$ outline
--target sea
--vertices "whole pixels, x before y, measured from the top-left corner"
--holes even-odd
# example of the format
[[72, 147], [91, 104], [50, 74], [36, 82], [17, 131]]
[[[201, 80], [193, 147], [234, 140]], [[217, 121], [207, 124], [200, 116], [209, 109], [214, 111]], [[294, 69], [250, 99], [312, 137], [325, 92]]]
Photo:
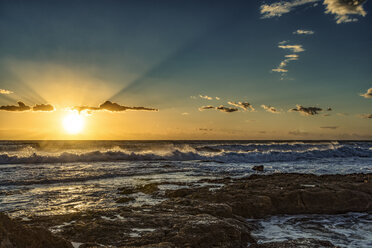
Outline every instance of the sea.
[[[208, 178], [243, 177], [257, 173], [251, 168], [256, 165], [264, 165], [264, 174], [281, 173], [343, 174], [358, 173], [372, 173], [372, 141], [367, 141], [0, 141], [0, 211], [8, 214], [13, 217], [27, 218], [36, 215], [51, 215], [72, 213], [87, 210], [114, 209], [118, 205], [109, 196], [115, 194], [118, 187], [142, 184], [144, 182], [168, 182], [158, 187], [162, 190], [177, 188], [177, 182], [186, 182], [190, 187], [201, 185], [200, 180]], [[315, 215], [293, 216], [275, 216], [255, 222], [258, 227], [254, 234], [260, 242], [283, 241], [301, 237], [322, 237], [341, 247], [372, 247], [372, 215], [367, 213], [349, 213], [341, 215], [323, 216]], [[135, 201], [127, 204], [138, 206], [145, 204], [157, 204], [164, 200], [144, 194], [138, 194]], [[224, 185], [215, 184], [216, 189]]]

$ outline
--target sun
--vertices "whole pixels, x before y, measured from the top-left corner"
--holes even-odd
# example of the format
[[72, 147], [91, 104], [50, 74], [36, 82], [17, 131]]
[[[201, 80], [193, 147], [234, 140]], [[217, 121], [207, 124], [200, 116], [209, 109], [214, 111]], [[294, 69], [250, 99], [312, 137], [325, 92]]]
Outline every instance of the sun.
[[67, 133], [68, 132], [70, 134], [77, 134], [81, 132], [83, 130], [84, 126], [84, 119], [82, 115], [81, 116], [78, 112], [74, 112], [67, 115], [63, 118], [63, 126]]

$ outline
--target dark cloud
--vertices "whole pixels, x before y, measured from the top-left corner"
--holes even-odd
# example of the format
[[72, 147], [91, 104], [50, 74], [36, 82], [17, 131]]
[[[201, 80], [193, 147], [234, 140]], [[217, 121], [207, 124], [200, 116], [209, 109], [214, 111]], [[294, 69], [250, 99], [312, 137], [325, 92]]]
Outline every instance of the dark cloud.
[[372, 114], [363, 114], [362, 113], [361, 118], [368, 119], [372, 119]]
[[372, 88], [369, 88], [366, 93], [362, 94], [359, 95], [365, 98], [372, 98]]
[[327, 111], [332, 111], [332, 109], [333, 108], [329, 107], [328, 106]]
[[238, 111], [238, 108], [232, 108], [221, 105], [217, 107], [211, 106], [213, 105], [209, 105], [207, 106], [203, 106], [199, 108], [199, 111], [202, 111], [212, 109], [217, 110], [223, 112], [230, 113]]
[[0, 106], [0, 110], [7, 111], [17, 112], [26, 111], [30, 110], [31, 108], [23, 103], [24, 102], [19, 101], [18, 103], [17, 101], [18, 106], [16, 105], [10, 105]]
[[53, 111], [54, 109], [54, 107], [52, 105], [48, 104], [36, 104], [36, 105], [32, 107], [28, 106], [24, 103], [22, 101], [18, 101], [17, 104], [19, 105], [10, 105], [0, 106], [0, 110], [7, 111], [16, 112], [31, 111], [29, 110], [36, 111]]
[[213, 131], [213, 129], [209, 128], [199, 128], [199, 131]]
[[54, 111], [54, 107], [52, 105], [48, 104], [37, 104], [31, 109], [34, 111]]
[[251, 104], [247, 102], [233, 102], [229, 101], [228, 104], [229, 104], [236, 107], [243, 108], [241, 109], [246, 110], [251, 109], [249, 110], [253, 111], [255, 110]]
[[158, 111], [158, 109], [143, 107], [132, 107], [120, 105], [116, 103], [114, 103], [110, 101], [106, 101], [98, 107], [84, 106], [76, 106], [71, 109], [73, 109], [79, 111], [79, 112], [87, 110], [88, 111], [94, 111], [105, 110], [115, 112], [120, 112], [129, 110], [140, 111]]
[[215, 109], [215, 107], [211, 105], [206, 105], [208, 106], [203, 106], [199, 108], [199, 111], [202, 111], [210, 109]]
[[338, 128], [338, 126], [324, 126], [319, 128], [324, 129], [332, 129], [333, 130]]
[[218, 106], [220, 107], [216, 107], [216, 110], [222, 111], [223, 112], [230, 113], [238, 111], [238, 108], [234, 108], [226, 107], [222, 105]]
[[288, 111], [291, 112], [299, 112], [304, 115], [308, 115], [307, 116], [319, 114], [318, 112], [323, 110], [322, 109], [317, 107], [304, 107], [300, 105], [296, 105], [296, 108], [293, 108]]

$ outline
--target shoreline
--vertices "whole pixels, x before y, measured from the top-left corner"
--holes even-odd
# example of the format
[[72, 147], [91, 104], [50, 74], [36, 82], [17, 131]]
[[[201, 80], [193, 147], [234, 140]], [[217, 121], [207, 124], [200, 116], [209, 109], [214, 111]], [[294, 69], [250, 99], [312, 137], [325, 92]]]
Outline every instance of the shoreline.
[[[146, 205], [139, 207], [120, 206], [116, 210], [104, 211], [88, 211], [62, 215], [48, 216], [34, 216], [29, 220], [9, 220], [1, 213], [0, 218], [1, 223], [14, 223], [15, 229], [0, 230], [0, 247], [5, 241], [11, 244], [23, 238], [10, 233], [23, 228], [41, 231], [35, 235], [39, 241], [46, 240], [69, 240], [69, 242], [58, 241], [67, 248], [70, 242], [81, 243], [80, 248], [89, 247], [96, 247], [100, 244], [111, 245], [118, 247], [248, 247], [280, 247], [295, 247], [301, 244], [305, 247], [334, 247], [329, 241], [315, 240], [311, 239], [259, 244], [251, 234], [255, 227], [246, 219], [259, 219], [275, 215], [324, 214], [341, 214], [351, 212], [372, 213], [372, 174], [321, 175], [290, 173], [279, 173], [267, 175], [256, 174], [241, 178], [204, 179], [200, 181], [208, 185], [195, 188], [182, 188], [165, 191], [166, 200], [156, 205]], [[118, 187], [116, 197], [112, 200], [125, 202], [132, 201], [130, 195], [137, 192], [144, 194], [155, 195], [159, 193], [158, 183], [151, 183], [139, 188]], [[213, 188], [213, 184], [224, 184], [221, 188]], [[20, 245], [3, 247], [26, 247]], [[49, 236], [49, 230], [54, 233]]]

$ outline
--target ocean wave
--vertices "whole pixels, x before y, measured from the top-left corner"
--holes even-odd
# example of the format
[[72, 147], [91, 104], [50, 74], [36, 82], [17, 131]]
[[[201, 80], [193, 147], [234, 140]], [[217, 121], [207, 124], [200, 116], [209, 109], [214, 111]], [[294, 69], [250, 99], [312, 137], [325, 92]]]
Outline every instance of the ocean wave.
[[122, 150], [94, 151], [76, 153], [72, 152], [54, 153], [40, 153], [36, 151], [31, 154], [21, 155], [4, 153], [0, 154], [0, 164], [23, 164], [46, 163], [92, 162], [107, 161], [154, 161], [158, 160], [177, 161], [191, 161], [195, 160], [204, 161], [211, 161], [229, 163], [244, 163], [267, 162], [274, 162], [308, 160], [326, 158], [361, 157], [372, 157], [372, 150], [368, 147], [345, 145], [321, 145], [304, 148], [299, 150], [293, 149], [280, 149], [277, 147], [272, 147], [263, 151], [258, 149], [254, 149], [250, 150], [238, 148], [234, 151], [227, 149], [223, 149], [217, 150], [217, 148], [206, 150], [187, 148], [188, 149], [173, 148], [167, 151], [155, 152], [144, 151], [134, 152]]

